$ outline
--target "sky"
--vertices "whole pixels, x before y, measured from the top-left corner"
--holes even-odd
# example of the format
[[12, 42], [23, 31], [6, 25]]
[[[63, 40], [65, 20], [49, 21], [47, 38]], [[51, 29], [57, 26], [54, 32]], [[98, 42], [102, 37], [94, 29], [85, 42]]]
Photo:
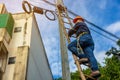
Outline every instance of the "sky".
[[[119, 37], [120, 37], [120, 0], [98, 0], [63, 0], [65, 5], [67, 8], [68, 9], [88, 20], [93, 23], [110, 32], [114, 34]], [[45, 15], [35, 14], [41, 34], [45, 48], [49, 62], [52, 72], [52, 73], [54, 77], [59, 77], [62, 75], [61, 71], [61, 59], [60, 50], [59, 35], [58, 20], [56, 19], [55, 21], [51, 21], [46, 18]], [[118, 47], [115, 42], [112, 41], [98, 34], [91, 30], [90, 30], [94, 41], [95, 43], [95, 48], [94, 53], [98, 62], [99, 62], [104, 66], [103, 61], [104, 63], [104, 58], [106, 57], [105, 52], [107, 51], [113, 46], [118, 48]], [[24, 12], [22, 8], [22, 1], [24, 0], [0, 0], [0, 3], [4, 3], [6, 6], [8, 11], [12, 13], [17, 13]], [[55, 10], [55, 7], [52, 6], [45, 3], [40, 0], [27, 0], [31, 3], [39, 7], [40, 7], [51, 10]], [[73, 72], [77, 70], [76, 66], [75, 66], [73, 58], [70, 51], [68, 51], [69, 61], [70, 71]], [[91, 28], [95, 29], [95, 30], [108, 36], [110, 35], [108, 35], [94, 27], [88, 24], [88, 27]], [[69, 13], [70, 17], [74, 18], [76, 16], [74, 16], [70, 14]], [[54, 3], [54, 0], [47, 0], [49, 1]], [[52, 18], [54, 16], [50, 14], [49, 14]], [[113, 38], [113, 39], [117, 40], [114, 38]], [[13, 4], [15, 5], [12, 5]]]

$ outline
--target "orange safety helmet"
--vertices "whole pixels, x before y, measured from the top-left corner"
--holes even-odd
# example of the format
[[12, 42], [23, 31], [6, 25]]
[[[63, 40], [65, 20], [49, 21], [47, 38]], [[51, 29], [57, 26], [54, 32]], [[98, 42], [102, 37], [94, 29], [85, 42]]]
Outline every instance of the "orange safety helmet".
[[76, 23], [77, 20], [82, 20], [84, 23], [84, 19], [80, 16], [76, 16], [73, 20], [73, 23]]

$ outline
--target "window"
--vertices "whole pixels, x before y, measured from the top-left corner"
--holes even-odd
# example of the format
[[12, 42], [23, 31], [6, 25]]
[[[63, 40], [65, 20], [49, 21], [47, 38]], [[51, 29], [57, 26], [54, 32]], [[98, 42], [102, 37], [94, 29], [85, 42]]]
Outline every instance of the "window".
[[8, 64], [15, 64], [15, 61], [16, 57], [10, 57], [8, 61]]
[[15, 26], [14, 33], [19, 32], [21, 32], [22, 28], [23, 27], [16, 27]]

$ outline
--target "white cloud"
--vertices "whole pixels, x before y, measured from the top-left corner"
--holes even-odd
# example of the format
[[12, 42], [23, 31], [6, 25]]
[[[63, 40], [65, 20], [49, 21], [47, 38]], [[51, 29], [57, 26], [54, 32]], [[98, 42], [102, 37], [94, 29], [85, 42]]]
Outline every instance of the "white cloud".
[[69, 62], [70, 72], [74, 72], [78, 69], [77, 68], [75, 64], [75, 61], [74, 60], [71, 52], [68, 52], [69, 56]]
[[18, 0], [14, 1], [16, 0], [12, 1], [4, 0], [0, 0], [0, 3], [4, 3], [8, 11], [14, 13], [23, 11], [22, 6], [22, 0]]
[[120, 21], [116, 22], [112, 24], [111, 24], [105, 29], [108, 30], [109, 32], [116, 33], [119, 31], [120, 31]]
[[95, 55], [95, 56], [98, 62], [103, 66], [104, 66], [103, 62], [106, 61], [104, 59], [108, 56], [105, 55], [106, 51], [97, 52], [96, 50]]
[[[13, 1], [9, 0], [11, 1], [5, 0], [0, 0], [0, 3], [4, 3], [6, 6], [8, 11], [13, 13], [17, 13], [24, 12], [22, 8], [22, 1], [24, 0], [11, 0]], [[25, 0], [27, 1], [34, 5], [38, 7], [40, 7], [51, 10], [55, 10], [55, 7], [48, 4], [40, 0]], [[53, 3], [55, 2], [52, 0], [47, 0], [49, 1]], [[46, 5], [47, 5], [47, 6], [46, 7]]]
[[[70, 0], [66, 0], [64, 1], [65, 5], [65, 7], [66, 5], [68, 9], [83, 17], [84, 18], [89, 19], [93, 19], [93, 18], [89, 12], [88, 8], [89, 8], [87, 4], [89, 1], [87, 0], [88, 1], [84, 0], [74, 0], [76, 1]], [[73, 17], [76, 17], [74, 16], [70, 15]]]
[[62, 71], [60, 65], [61, 67], [61, 63], [56, 63], [58, 62], [51, 64], [51, 67], [53, 75], [58, 76], [56, 77], [61, 77], [62, 75]]
[[[49, 9], [52, 10], [50, 9], [54, 10], [55, 8], [55, 7], [50, 5], [42, 0], [26, 0], [28, 1], [34, 5], [38, 7], [45, 8], [45, 9]], [[52, 0], [46, 0], [49, 1], [52, 3], [54, 3], [54, 1]], [[46, 7], [46, 5], [47, 5], [47, 6]]]

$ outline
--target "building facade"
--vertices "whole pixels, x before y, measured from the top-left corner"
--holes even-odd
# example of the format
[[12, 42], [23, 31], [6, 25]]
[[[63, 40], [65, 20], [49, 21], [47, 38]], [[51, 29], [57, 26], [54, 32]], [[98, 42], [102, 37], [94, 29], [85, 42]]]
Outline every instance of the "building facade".
[[[0, 7], [0, 80], [53, 80], [53, 78], [49, 64], [46, 54], [46, 53], [42, 40], [35, 17], [34, 13], [26, 14], [28, 13], [22, 13], [12, 14], [7, 12], [3, 4], [1, 4]], [[2, 11], [3, 10], [5, 11]]]

